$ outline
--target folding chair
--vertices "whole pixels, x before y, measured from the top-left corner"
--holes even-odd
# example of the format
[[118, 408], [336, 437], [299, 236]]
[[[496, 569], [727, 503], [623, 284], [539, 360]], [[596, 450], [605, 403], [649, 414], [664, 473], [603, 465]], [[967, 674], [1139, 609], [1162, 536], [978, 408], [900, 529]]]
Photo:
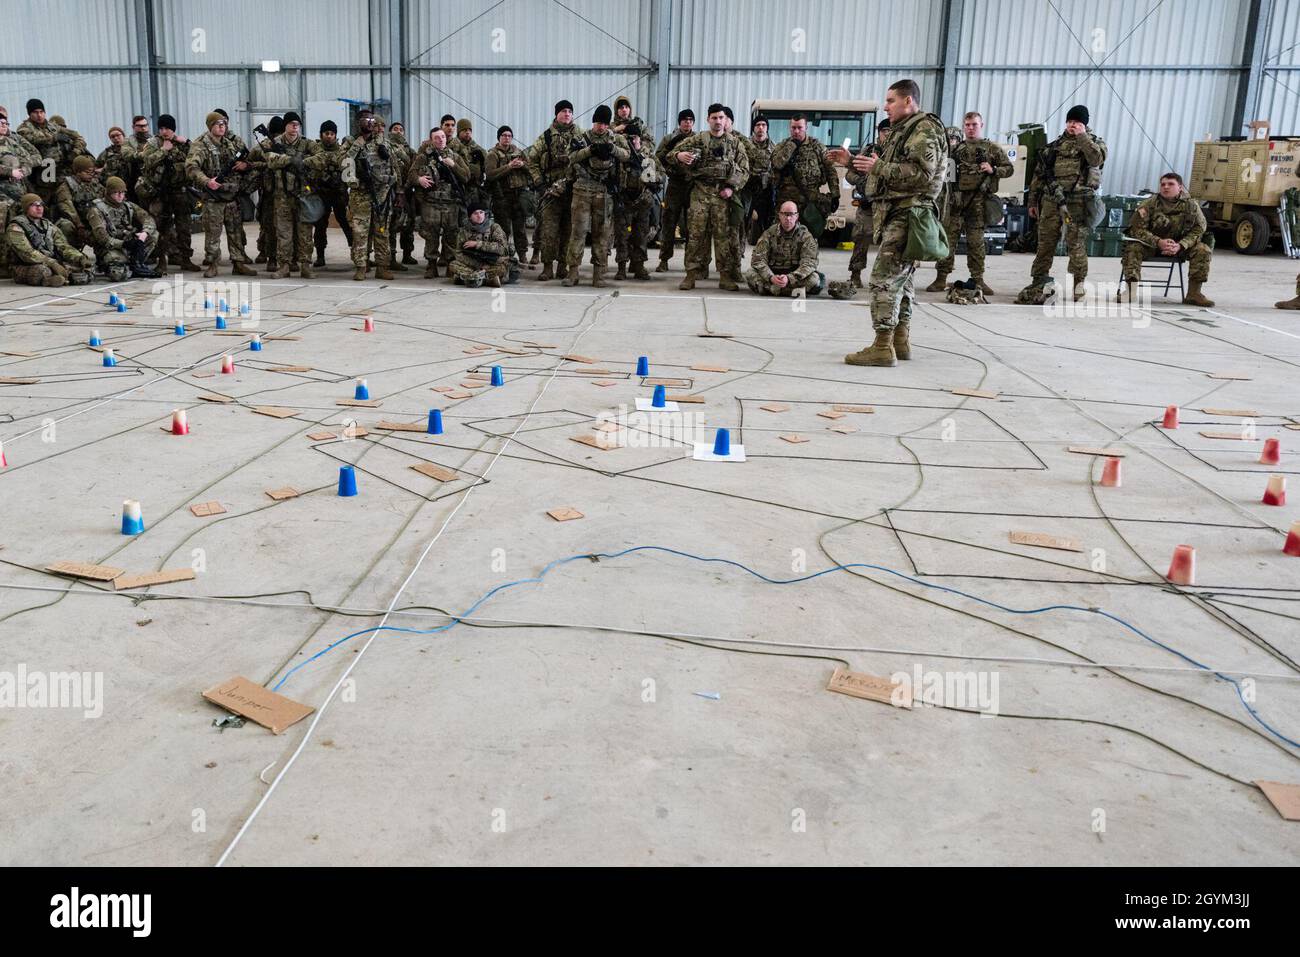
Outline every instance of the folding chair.
[[[1160, 287], [1163, 280], [1162, 295], [1167, 298], [1173, 285], [1176, 271], [1180, 300], [1185, 297], [1184, 266], [1186, 260], [1183, 255], [1173, 256], [1160, 255], [1149, 259], [1144, 259], [1137, 284], [1149, 286], [1153, 289]], [[1148, 270], [1156, 270], [1160, 278], [1149, 278], [1146, 274]], [[1124, 278], [1121, 265], [1121, 283]], [[1160, 270], [1165, 271], [1159, 275]], [[1125, 241], [1129, 241], [1125, 236]]]

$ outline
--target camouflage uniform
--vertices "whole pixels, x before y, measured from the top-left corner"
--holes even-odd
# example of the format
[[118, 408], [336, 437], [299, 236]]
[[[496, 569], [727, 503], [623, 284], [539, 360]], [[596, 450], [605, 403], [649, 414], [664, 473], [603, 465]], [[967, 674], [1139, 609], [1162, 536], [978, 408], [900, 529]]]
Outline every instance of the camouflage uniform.
[[[44, 219], [32, 219], [24, 212], [11, 220], [6, 232], [13, 263], [13, 279], [18, 284], [59, 287], [68, 282], [75, 284], [88, 284], [91, 280], [91, 258], [76, 250], [68, 243], [62, 231]], [[60, 269], [69, 271], [66, 279], [58, 273]]]
[[1134, 241], [1124, 243], [1122, 255], [1122, 275], [1126, 284], [1140, 281], [1142, 263], [1145, 259], [1160, 256], [1159, 239], [1177, 240], [1181, 248], [1178, 258], [1189, 261], [1189, 288], [1183, 300], [1187, 304], [1213, 307], [1213, 302], [1203, 296], [1199, 287], [1208, 280], [1212, 249], [1200, 240], [1207, 230], [1206, 220], [1199, 203], [1183, 189], [1177, 198], [1168, 201], [1158, 194], [1147, 197], [1135, 210], [1127, 231]]
[[891, 123], [890, 136], [872, 173], [868, 178], [867, 190], [872, 199], [874, 238], [878, 246], [878, 253], [870, 275], [871, 308], [873, 327], [878, 334], [900, 328], [908, 337], [915, 296], [913, 277], [917, 262], [903, 258], [908, 238], [908, 210], [915, 205], [933, 205], [943, 186], [947, 162], [947, 139], [942, 123], [935, 115], [918, 111], [898, 123]]
[[[807, 295], [815, 295], [821, 291], [825, 279], [818, 270], [818, 241], [804, 225], [798, 224], [788, 232], [783, 230], [780, 223], [776, 223], [763, 232], [751, 253], [750, 268], [743, 274], [750, 291], [762, 295], [791, 296], [796, 289], [803, 289]], [[785, 287], [774, 286], [771, 282], [772, 276], [782, 274], [788, 275], [790, 280]]]
[[235, 200], [243, 181], [240, 173], [229, 173], [221, 189], [213, 192], [206, 186], [242, 148], [242, 141], [229, 132], [221, 138], [214, 137], [210, 130], [192, 141], [185, 164], [185, 171], [192, 184], [200, 190], [202, 194], [200, 219], [205, 235], [205, 254], [204, 261], [208, 274], [215, 275], [221, 260], [221, 236], [224, 229], [234, 274], [254, 274], [245, 248], [246, 240], [239, 203]]
[[[465, 209], [464, 186], [470, 175], [462, 155], [449, 146], [438, 151], [430, 142], [421, 147], [410, 168], [407, 183], [415, 188], [420, 211], [421, 233], [425, 243], [426, 278], [436, 278], [438, 263], [449, 268], [458, 248], [457, 236]], [[422, 175], [434, 181], [428, 189], [420, 187], [418, 180]], [[450, 167], [443, 161], [449, 158], [454, 161]]]
[[664, 193], [658, 238], [660, 271], [666, 271], [667, 263], [671, 260], [676, 242], [676, 234], [680, 226], [684, 244], [689, 242], [689, 219], [688, 215], [692, 184], [686, 169], [676, 161], [675, 155], [681, 148], [681, 143], [697, 134], [681, 132], [680, 128], [674, 130], [661, 141], [656, 152], [656, 158], [667, 177], [667, 183]]
[[[1029, 190], [1028, 205], [1038, 209], [1038, 250], [1031, 269], [1032, 282], [1037, 282], [1050, 276], [1056, 247], [1061, 233], [1063, 218], [1067, 218], [1066, 237], [1070, 271], [1077, 285], [1086, 278], [1088, 267], [1085, 242], [1090, 228], [1086, 220], [1085, 200], [1100, 187], [1101, 169], [1107, 155], [1107, 145], [1089, 129], [1077, 136], [1064, 134], [1042, 151]], [[1062, 192], [1053, 196], [1057, 186]]]
[[87, 221], [94, 240], [97, 261], [113, 281], [124, 281], [131, 276], [131, 260], [124, 248], [141, 231], [145, 232], [143, 261], [152, 260], [158, 239], [158, 232], [153, 218], [140, 206], [128, 200], [118, 204], [106, 197], [94, 201], [87, 213]]
[[468, 142], [461, 140], [458, 134], [457, 139], [460, 154], [469, 172], [469, 177], [466, 187], [466, 206], [473, 202], [489, 202], [490, 198], [483, 187], [486, 170], [487, 152], [471, 138]]
[[281, 133], [269, 141], [259, 144], [250, 155], [250, 162], [264, 165], [272, 183], [273, 222], [276, 236], [275, 248], [279, 269], [276, 277], [286, 278], [295, 260], [304, 278], [311, 278], [312, 224], [302, 222], [300, 212], [301, 199], [309, 191], [307, 161], [319, 152], [319, 145], [300, 134], [290, 140], [288, 133]]
[[603, 134], [590, 130], [571, 141], [569, 177], [572, 184], [571, 229], [568, 250], [566, 284], [576, 286], [587, 233], [590, 231], [593, 269], [592, 285], [602, 285], [608, 257], [609, 241], [608, 228], [612, 203], [610, 192], [619, 173], [619, 164], [630, 160], [631, 155], [624, 138], [607, 129]]
[[551, 279], [551, 264], [558, 262], [558, 276], [566, 275], [566, 253], [571, 231], [571, 214], [572, 208], [571, 185], [568, 179], [569, 156], [573, 140], [582, 135], [582, 130], [574, 123], [564, 124], [554, 121], [529, 148], [528, 153], [533, 180], [544, 188], [539, 204], [539, 234], [536, 238], [543, 268], [539, 279]]
[[651, 278], [645, 267], [647, 259], [651, 211], [657, 197], [653, 186], [661, 179], [654, 153], [654, 143], [643, 127], [628, 124], [629, 128], [641, 130], [641, 148], [628, 162], [619, 164], [617, 188], [618, 192], [614, 207], [613, 239], [618, 267], [617, 279], [627, 279], [627, 263], [631, 263], [633, 277], [647, 280]]
[[[487, 152], [485, 164], [485, 178], [491, 198], [493, 217], [504, 229], [513, 231], [515, 249], [520, 260], [526, 259], [528, 250], [524, 196], [532, 181], [524, 151], [512, 142], [508, 150], [501, 147], [499, 143]], [[515, 158], [525, 161], [525, 166], [512, 170], [508, 164]]]
[[59, 129], [48, 120], [39, 127], [28, 118], [18, 127], [17, 132], [41, 157], [39, 168], [33, 170], [29, 178], [29, 187], [42, 198], [48, 208], [53, 207], [53, 198], [58, 184], [59, 166], [62, 156], [61, 144], [58, 139]]
[[[867, 190], [868, 177], [854, 169], [851, 162], [845, 174], [845, 179], [853, 188], [853, 204], [856, 208], [851, 234], [853, 248], [849, 262], [850, 281], [856, 288], [862, 288], [861, 273], [866, 267], [874, 228], [870, 197]], [[870, 155], [870, 150], [865, 146], [857, 155]]]
[[[458, 283], [477, 288], [486, 281], [491, 287], [516, 282], [519, 275], [518, 260], [511, 251], [508, 237], [502, 227], [488, 217], [482, 225], [476, 228], [472, 222], [459, 229], [455, 242], [455, 256], [449, 267], [449, 273]], [[481, 258], [464, 249], [464, 244], [472, 240], [477, 241], [478, 245], [474, 251], [483, 254]]]
[[[967, 262], [970, 278], [981, 281], [984, 275], [986, 247], [984, 238], [986, 197], [996, 193], [998, 180], [1012, 175], [1014, 168], [1002, 147], [987, 139], [963, 140], [950, 155], [956, 170], [956, 181], [950, 185], [944, 225], [950, 249], [950, 255], [937, 264], [938, 282], [942, 282], [954, 267], [956, 249], [963, 228], [967, 238]], [[981, 164], [986, 162], [993, 167], [993, 173], [987, 174], [980, 169]]]
[[[746, 149], [750, 167], [750, 176], [742, 191], [742, 202], [743, 218], [739, 245], [743, 254], [747, 238], [751, 242], [757, 242], [757, 238], [774, 223], [775, 209], [772, 199], [772, 157], [776, 147], [769, 137], [759, 144], [750, 137], [741, 137]], [[751, 213], [756, 214], [751, 224]]]
[[[104, 196], [104, 187], [97, 178], [84, 179], [79, 175], [74, 174], [62, 177], [55, 194], [56, 213], [60, 218], [54, 221], [73, 247], [80, 250], [93, 243], [93, 239], [86, 218], [86, 212], [94, 201]], [[93, 164], [88, 171], [93, 170]]]
[[377, 131], [370, 136], [356, 138], [349, 144], [344, 161], [343, 180], [350, 185], [348, 212], [352, 230], [352, 260], [356, 273], [353, 278], [364, 278], [367, 262], [367, 247], [373, 242], [376, 265], [378, 273], [388, 273], [389, 265], [388, 221], [390, 204], [394, 201], [394, 191], [401, 186], [395, 182], [395, 174], [385, 133]]
[[95, 159], [95, 166], [101, 169], [101, 174], [104, 179], [113, 176], [120, 178], [127, 184], [128, 197], [134, 196], [134, 184], [138, 178], [142, 154], [132, 145], [130, 140], [124, 140], [120, 145], [106, 147]]
[[[807, 137], [801, 144], [790, 137], [777, 146], [771, 157], [771, 170], [778, 180], [774, 207], [778, 210], [783, 202], [792, 201], [798, 205], [801, 223], [811, 222], [810, 230], [817, 238], [821, 234], [826, 217], [838, 206], [840, 193], [838, 174], [829, 159], [825, 145], [813, 137]], [[829, 189], [825, 194], [821, 190], [823, 184]], [[810, 216], [809, 209], [815, 207], [815, 214]]]
[[86, 156], [94, 160], [93, 154], [89, 152], [85, 138], [77, 131], [68, 127], [62, 116], [54, 115], [49, 118], [49, 123], [56, 128], [56, 141], [59, 147], [59, 156], [57, 166], [59, 178], [72, 173], [72, 165], [78, 156]]
[[136, 194], [142, 205], [146, 205], [157, 225], [159, 236], [157, 247], [160, 272], [165, 272], [167, 262], [180, 263], [183, 268], [192, 268], [192, 253], [191, 217], [195, 200], [187, 188], [189, 184], [185, 166], [191, 143], [172, 140], [170, 149], [164, 149], [162, 137], [155, 135], [149, 139], [141, 154], [141, 171], [136, 183]]
[[[695, 279], [702, 276], [708, 267], [711, 241], [719, 272], [719, 288], [739, 289], [740, 258], [737, 240], [741, 214], [741, 202], [738, 192], [749, 179], [748, 158], [739, 134], [727, 130], [717, 137], [707, 130], [691, 137], [679, 144], [676, 151], [693, 153], [698, 158], [690, 167], [692, 182], [689, 217], [690, 231], [686, 253], [687, 276], [680, 288], [693, 288]], [[733, 191], [731, 198], [723, 198], [719, 193], [725, 186]]]
[[[389, 131], [388, 135], [389, 145], [394, 171], [395, 192], [389, 227], [390, 263], [395, 270], [406, 271], [401, 259], [413, 260], [415, 223], [418, 214], [413, 193], [403, 186], [415, 157], [415, 153], [403, 134]], [[399, 239], [403, 257], [399, 258], [397, 254]]]
[[[35, 167], [39, 166], [40, 156], [25, 141], [11, 132], [0, 139], [0, 276], [8, 276], [10, 255], [7, 242], [3, 238], [3, 232], [7, 227], [11, 217], [22, 213], [18, 201], [28, 191], [27, 178]], [[22, 174], [16, 180], [13, 174], [16, 170]]]
[[336, 142], [330, 147], [318, 141], [318, 151], [307, 159], [308, 177], [316, 194], [326, 206], [325, 214], [314, 225], [314, 243], [317, 260], [316, 265], [323, 265], [331, 212], [340, 227], [350, 248], [352, 242], [352, 232], [348, 217], [348, 188], [342, 179], [342, 164], [346, 154], [348, 142]]

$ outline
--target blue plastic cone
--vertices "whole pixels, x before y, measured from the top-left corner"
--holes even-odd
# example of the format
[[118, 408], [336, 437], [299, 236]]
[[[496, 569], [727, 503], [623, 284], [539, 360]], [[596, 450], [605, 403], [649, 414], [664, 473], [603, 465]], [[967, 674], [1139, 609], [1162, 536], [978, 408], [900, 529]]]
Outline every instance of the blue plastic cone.
[[178, 336], [184, 336], [186, 332], [184, 321], [179, 318], [176, 322], [174, 329], [174, 334]]
[[730, 443], [729, 430], [725, 428], [720, 428], [716, 431], [713, 454], [717, 456], [728, 456], [730, 453]]
[[441, 409], [430, 409], [428, 416], [427, 433], [436, 435], [444, 433]]
[[356, 496], [358, 493], [355, 471], [352, 465], [345, 465], [340, 467], [339, 478], [338, 495], [345, 497]]
[[100, 346], [103, 344], [98, 330], [92, 330], [88, 344], [93, 347]]
[[642, 356], [637, 359], [636, 375], [644, 377], [649, 375], [649, 366], [648, 357]]
[[493, 386], [504, 386], [504, 381], [503, 370], [501, 366], [493, 366], [491, 370], [491, 379], [490, 384]]
[[212, 301], [208, 298], [205, 298], [203, 305], [204, 310], [211, 310], [213, 307]]
[[139, 501], [126, 500], [123, 504], [121, 527], [122, 535], [136, 535], [144, 532], [141, 507]]
[[102, 365], [105, 367], [117, 366], [117, 361], [111, 348], [104, 348], [102, 355]]
[[218, 330], [225, 330], [227, 327], [227, 322], [224, 316], [217, 314], [215, 322], [215, 328]]
[[108, 305], [113, 306], [117, 305], [119, 300], [115, 293], [110, 293], [108, 300]]
[[226, 300], [223, 298], [219, 300], [219, 311], [224, 312], [228, 312], [228, 306]]
[[651, 404], [653, 408], [666, 408], [666, 393], [664, 385], [655, 385]]
[[262, 351], [262, 343], [260, 334], [256, 334], [250, 344], [250, 351]]
[[355, 387], [354, 400], [370, 400], [370, 393], [365, 379], [358, 379]]
[[129, 310], [125, 302], [119, 299], [116, 305], [116, 311], [119, 313], [125, 313]]
[[240, 307], [240, 315], [247, 315], [251, 314], [251, 306], [247, 303], [243, 303]]

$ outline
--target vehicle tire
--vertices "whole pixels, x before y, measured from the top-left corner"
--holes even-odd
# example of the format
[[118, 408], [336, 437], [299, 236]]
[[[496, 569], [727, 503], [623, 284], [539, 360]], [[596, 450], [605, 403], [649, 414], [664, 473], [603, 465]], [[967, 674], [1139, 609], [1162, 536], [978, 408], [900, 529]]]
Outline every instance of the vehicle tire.
[[1257, 255], [1267, 251], [1271, 237], [1271, 228], [1266, 216], [1256, 212], [1244, 212], [1236, 219], [1233, 229], [1233, 245], [1238, 253], [1249, 255]]

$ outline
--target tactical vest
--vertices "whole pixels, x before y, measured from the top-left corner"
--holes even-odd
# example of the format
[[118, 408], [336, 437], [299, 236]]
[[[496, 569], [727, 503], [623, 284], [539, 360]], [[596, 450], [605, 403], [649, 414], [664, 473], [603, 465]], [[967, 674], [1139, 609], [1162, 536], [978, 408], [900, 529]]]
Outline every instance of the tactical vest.
[[[0, 141], [0, 165], [5, 171], [25, 167], [24, 154], [16, 147], [12, 135]], [[0, 194], [15, 200], [19, 199], [28, 190], [26, 178], [17, 180], [5, 175], [0, 181]]]
[[875, 200], [899, 201], [900, 207], [911, 204], [906, 201], [918, 199], [934, 200], [942, 190], [947, 172], [947, 134], [942, 122], [934, 113], [918, 113], [896, 125], [891, 125], [889, 138], [882, 150], [880, 163], [898, 163], [904, 155], [907, 144], [923, 128], [928, 127], [927, 134], [935, 143], [940, 152], [938, 165], [929, 182], [918, 189], [896, 189], [891, 191], [885, 181], [875, 174], [869, 177], [870, 196]]
[[[1051, 155], [1051, 178], [1067, 193], [1081, 189], [1098, 189], [1101, 181], [1101, 171], [1105, 161], [1096, 166], [1090, 166], [1072, 137], [1062, 135], [1048, 147]], [[1099, 146], [1104, 146], [1103, 140], [1093, 134], [1087, 133]]]
[[[575, 172], [578, 178], [606, 186], [613, 181], [617, 172], [618, 160], [612, 153], [607, 157], [597, 156], [593, 151], [586, 158], [575, 164]], [[608, 144], [612, 149], [616, 144], [615, 136], [607, 132], [604, 136], [589, 132], [572, 140], [570, 148], [575, 152], [587, 147], [593, 148], [599, 144]]]
[[96, 180], [86, 184], [74, 176], [64, 177], [64, 182], [67, 186], [71, 195], [75, 210], [84, 223], [87, 210], [102, 193], [102, 189]]
[[542, 167], [545, 177], [549, 180], [560, 179], [567, 171], [570, 152], [575, 149], [574, 140], [581, 134], [576, 125], [570, 124], [567, 129], [558, 128], [553, 124], [543, 132], [545, 144], [545, 161]]
[[345, 152], [342, 146], [337, 143], [332, 147], [327, 147], [322, 144], [320, 149], [319, 160], [321, 172], [318, 182], [318, 188], [323, 191], [340, 192], [345, 189], [341, 174], [341, 167]]
[[460, 192], [456, 187], [460, 180], [453, 182], [456, 174], [442, 163], [442, 158], [452, 154], [452, 147], [446, 147], [440, 152], [429, 146], [422, 151], [427, 159], [427, 174], [432, 180], [432, 186], [422, 194], [424, 199], [441, 204], [458, 204], [460, 200]]
[[691, 166], [695, 179], [710, 185], [720, 185], [730, 177], [735, 167], [737, 153], [743, 148], [737, 134], [725, 133], [719, 137], [714, 137], [710, 134], [705, 134], [705, 143], [696, 162]]
[[385, 160], [379, 155], [378, 150], [381, 145], [389, 149], [386, 140], [367, 139], [360, 147], [355, 160], [357, 178], [363, 190], [373, 190], [376, 197], [382, 199], [394, 182], [396, 175], [391, 159]]
[[134, 205], [128, 201], [114, 206], [102, 198], [94, 200], [93, 205], [100, 213], [110, 237], [118, 239], [129, 239], [136, 231], [134, 224]]
[[[500, 196], [503, 190], [514, 190], [526, 188], [530, 185], [530, 177], [526, 166], [518, 169], [508, 171], [492, 181], [493, 192]], [[513, 158], [527, 159], [522, 150], [512, 144], [510, 150], [503, 150], [499, 145], [495, 146], [488, 152], [498, 160], [498, 168], [506, 167]]]
[[43, 219], [34, 221], [24, 215], [18, 217], [13, 221], [19, 224], [32, 248], [39, 253], [56, 259], [57, 253], [52, 234], [54, 227], [47, 221]]
[[982, 139], [973, 142], [964, 140], [950, 153], [956, 165], [956, 189], [961, 192], [972, 192], [986, 188], [993, 176], [982, 171], [979, 166], [985, 162], [995, 166], [995, 157], [988, 141]]

